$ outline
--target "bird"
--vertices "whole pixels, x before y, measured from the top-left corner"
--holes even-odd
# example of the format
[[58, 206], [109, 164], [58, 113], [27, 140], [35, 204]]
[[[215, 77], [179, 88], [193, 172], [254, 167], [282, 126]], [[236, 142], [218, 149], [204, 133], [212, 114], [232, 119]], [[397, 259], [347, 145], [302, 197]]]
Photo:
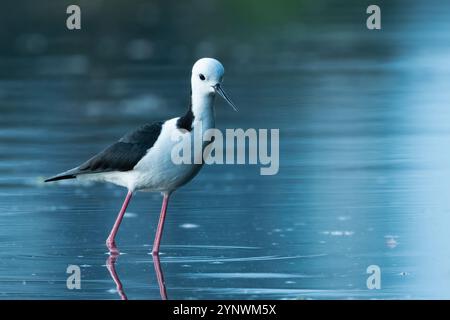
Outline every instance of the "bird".
[[[189, 134], [192, 142], [195, 130], [200, 128], [201, 132], [215, 128], [215, 96], [219, 94], [235, 111], [239, 111], [223, 88], [224, 67], [219, 61], [213, 58], [201, 58], [193, 64], [191, 76], [191, 97], [188, 109], [184, 115], [166, 120], [143, 125], [125, 135], [117, 141], [75, 168], [66, 171], [44, 180], [48, 182], [69, 179], [74, 179], [112, 183], [127, 189], [127, 194], [110, 233], [106, 241], [106, 245], [110, 252], [118, 254], [118, 250], [115, 239], [126, 210], [134, 194], [139, 191], [160, 192], [163, 197], [161, 210], [152, 249], [152, 255], [159, 255], [160, 245], [170, 196], [173, 192], [193, 179], [198, 173], [203, 165], [203, 160], [199, 163], [189, 163], [175, 164], [171, 158], [171, 150], [177, 142], [172, 138], [175, 132], [184, 137]], [[193, 152], [203, 152], [205, 144], [201, 149]]]

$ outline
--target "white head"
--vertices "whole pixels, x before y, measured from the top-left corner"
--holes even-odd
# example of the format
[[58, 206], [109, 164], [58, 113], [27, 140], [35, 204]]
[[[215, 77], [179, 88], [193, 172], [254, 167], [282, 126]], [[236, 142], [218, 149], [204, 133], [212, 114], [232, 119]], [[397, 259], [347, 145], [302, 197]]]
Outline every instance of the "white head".
[[213, 96], [217, 93], [224, 98], [233, 109], [237, 111], [236, 107], [233, 103], [228, 97], [222, 87], [222, 83], [224, 74], [224, 68], [222, 64], [217, 60], [212, 58], [202, 58], [197, 61], [193, 66], [191, 79], [192, 93], [196, 95]]

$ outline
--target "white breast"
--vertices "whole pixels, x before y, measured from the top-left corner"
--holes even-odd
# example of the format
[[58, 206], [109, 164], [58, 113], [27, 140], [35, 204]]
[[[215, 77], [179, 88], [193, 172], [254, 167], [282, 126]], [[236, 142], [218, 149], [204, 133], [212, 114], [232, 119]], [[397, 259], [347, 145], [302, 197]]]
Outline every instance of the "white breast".
[[[178, 118], [174, 118], [165, 122], [163, 126], [159, 137], [153, 146], [141, 160], [136, 165], [132, 171], [124, 172], [112, 172], [104, 176], [106, 180], [113, 183], [124, 186], [131, 190], [160, 191], [172, 191], [176, 189], [189, 181], [198, 173], [202, 166], [201, 164], [176, 164], [172, 161], [171, 154], [174, 147], [179, 141], [173, 140], [173, 131], [176, 130], [181, 134], [186, 135], [191, 135], [191, 141], [193, 141], [193, 130], [190, 132], [178, 129], [176, 125]], [[214, 123], [203, 123], [203, 130], [214, 125]], [[197, 126], [201, 123], [194, 121], [193, 126]]]

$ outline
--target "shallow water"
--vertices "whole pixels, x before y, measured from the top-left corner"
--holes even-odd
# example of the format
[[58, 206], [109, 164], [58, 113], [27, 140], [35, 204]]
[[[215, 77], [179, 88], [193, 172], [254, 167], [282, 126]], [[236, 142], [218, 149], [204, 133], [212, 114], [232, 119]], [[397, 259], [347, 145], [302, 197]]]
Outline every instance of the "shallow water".
[[[131, 299], [161, 299], [156, 270], [162, 269], [168, 299], [337, 299], [450, 298], [449, 276], [450, 178], [450, 97], [449, 86], [450, 23], [445, 14], [450, 8], [427, 2], [406, 6], [401, 2], [391, 6], [380, 32], [367, 31], [357, 5], [325, 10], [309, 7], [312, 17], [328, 17], [319, 23], [297, 21], [295, 15], [269, 26], [263, 36], [255, 30], [256, 22], [249, 21], [239, 39], [232, 38], [235, 31], [198, 43], [205, 35], [198, 22], [185, 36], [194, 44], [168, 45], [179, 40], [185, 21], [169, 30], [156, 28], [151, 38], [155, 49], [147, 60], [145, 43], [129, 44], [134, 50], [123, 56], [103, 56], [89, 50], [93, 37], [83, 32], [77, 40], [40, 31], [47, 43], [46, 49], [14, 55], [3, 46], [0, 67], [0, 298], [67, 299], [120, 299], [124, 294]], [[126, 192], [115, 186], [67, 182], [44, 185], [43, 178], [75, 166], [141, 123], [177, 116], [187, 108], [189, 68], [196, 57], [216, 53], [227, 68], [226, 87], [241, 111], [236, 114], [220, 101], [217, 107], [217, 125], [221, 128], [280, 128], [280, 172], [274, 176], [259, 176], [259, 166], [206, 166], [190, 184], [175, 193], [169, 206], [159, 264], [154, 262], [150, 253], [162, 198], [159, 194], [139, 193], [132, 201], [116, 240], [122, 254], [108, 271], [108, 255], [104, 243]], [[381, 266], [382, 289], [368, 291], [366, 268], [371, 265]], [[68, 264], [81, 266], [81, 290], [68, 290], [66, 284]], [[171, 17], [184, 8], [177, 6], [160, 11]], [[124, 291], [118, 292], [111, 271], [113, 266]], [[122, 35], [131, 42], [137, 31], [126, 29]], [[222, 20], [243, 22], [225, 11]], [[36, 47], [36, 34], [29, 40]]]

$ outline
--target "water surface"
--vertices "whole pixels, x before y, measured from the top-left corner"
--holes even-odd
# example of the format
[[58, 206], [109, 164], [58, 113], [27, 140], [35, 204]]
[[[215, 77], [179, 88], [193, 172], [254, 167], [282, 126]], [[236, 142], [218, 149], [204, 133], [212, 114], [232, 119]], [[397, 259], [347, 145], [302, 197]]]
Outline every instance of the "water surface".
[[[155, 3], [149, 10], [141, 1], [131, 1], [137, 6], [111, 6], [111, 16], [123, 9], [123, 19], [113, 26], [99, 10], [106, 6], [98, 0], [84, 6], [93, 12], [84, 30], [77, 35], [60, 32], [56, 6], [47, 15], [45, 26], [19, 25], [7, 16], [2, 21], [16, 31], [15, 36], [3, 34], [0, 64], [0, 299], [120, 299], [124, 294], [131, 299], [161, 299], [155, 267], [163, 272], [168, 299], [346, 299], [449, 298], [450, 255], [448, 230], [450, 226], [450, 161], [449, 56], [450, 52], [448, 6], [427, 1], [415, 2], [395, 1], [386, 4], [382, 31], [368, 31], [365, 27], [365, 9], [358, 0], [339, 7], [331, 1], [276, 10], [267, 2], [259, 12], [231, 1], [225, 8], [214, 1], [195, 18], [190, 12], [178, 20], [181, 12], [189, 12], [184, 5], [169, 6]], [[259, 166], [209, 165], [188, 185], [175, 193], [169, 206], [159, 264], [155, 264], [150, 253], [162, 198], [159, 194], [140, 193], [133, 199], [116, 240], [122, 253], [113, 266], [124, 291], [119, 293], [107, 263], [108, 255], [104, 243], [127, 191], [115, 186], [73, 183], [43, 184], [44, 178], [77, 165], [140, 124], [180, 115], [188, 107], [190, 66], [198, 57], [212, 55], [221, 59], [226, 68], [225, 86], [241, 111], [236, 114], [221, 101], [217, 106], [218, 128], [280, 128], [280, 172], [274, 176], [259, 176]], [[80, 266], [82, 275], [81, 290], [66, 289], [66, 268], [72, 264]], [[382, 289], [368, 291], [366, 268], [371, 265], [381, 266]], [[24, 15], [37, 22], [44, 14], [37, 9]], [[136, 21], [132, 17], [144, 8], [153, 14]], [[33, 4], [23, 1], [22, 9]]]

